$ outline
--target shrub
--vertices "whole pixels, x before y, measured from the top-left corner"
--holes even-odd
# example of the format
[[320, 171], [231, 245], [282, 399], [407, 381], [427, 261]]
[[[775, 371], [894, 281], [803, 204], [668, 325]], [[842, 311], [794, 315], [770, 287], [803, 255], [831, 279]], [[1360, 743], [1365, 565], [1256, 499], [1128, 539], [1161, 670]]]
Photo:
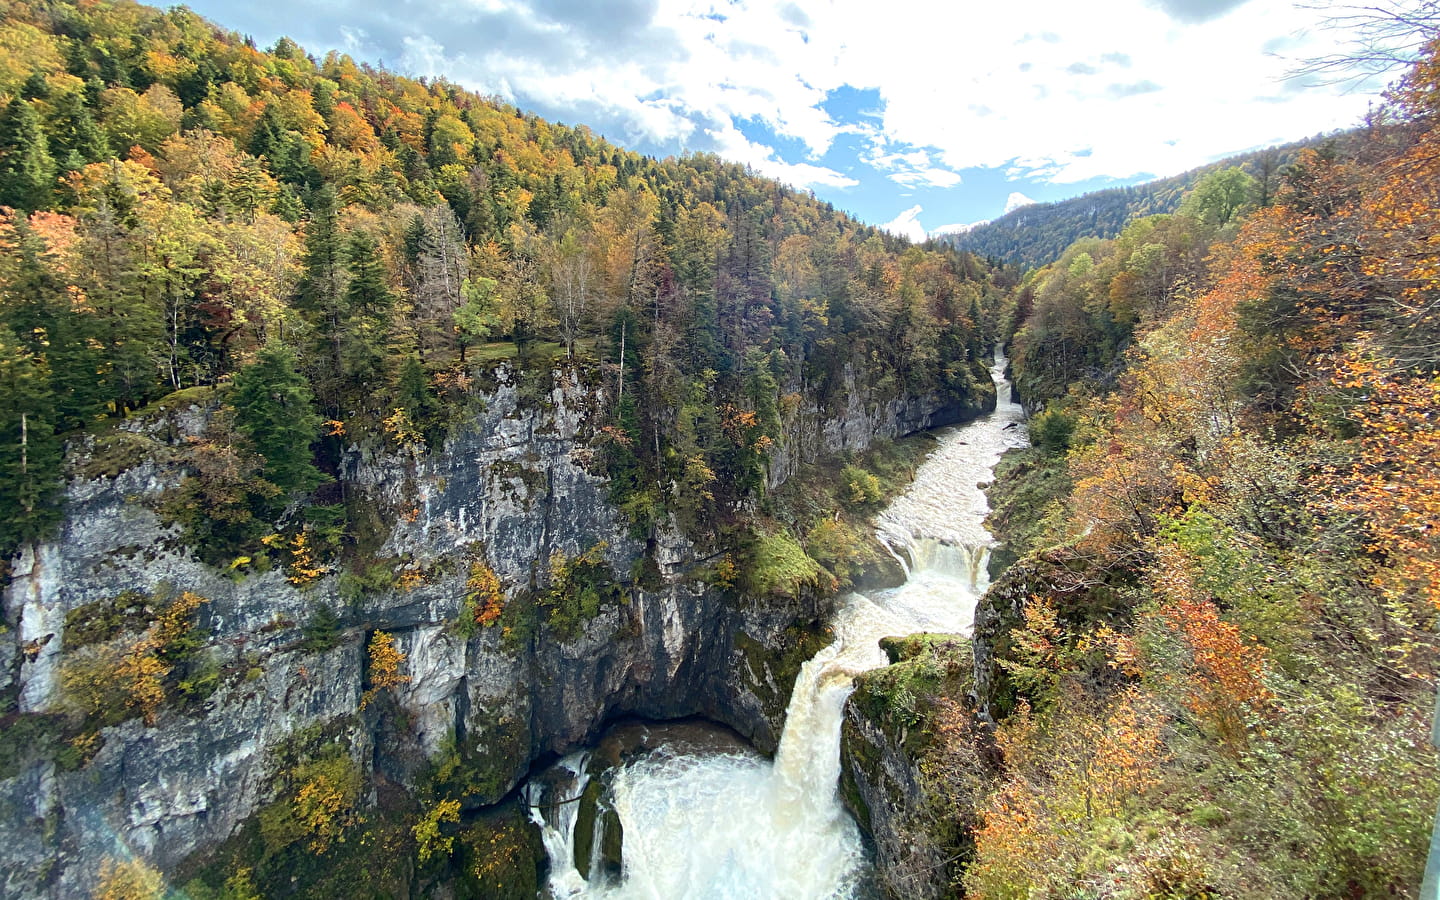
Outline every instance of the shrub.
[[335, 841], [342, 838], [345, 830], [362, 821], [358, 811], [363, 776], [350, 756], [340, 754], [300, 764], [287, 774], [288, 787], [283, 797], [260, 812], [260, 831], [268, 852], [276, 853], [297, 842], [304, 841], [309, 852], [319, 854], [326, 852]]
[[1050, 453], [1059, 454], [1068, 451], [1071, 445], [1076, 425], [1075, 417], [1067, 411], [1052, 405], [1032, 418], [1029, 424], [1029, 431], [1032, 444]]
[[879, 503], [884, 497], [881, 484], [877, 476], [857, 466], [847, 464], [841, 472], [841, 480], [844, 487], [844, 501], [851, 506], [865, 506]]

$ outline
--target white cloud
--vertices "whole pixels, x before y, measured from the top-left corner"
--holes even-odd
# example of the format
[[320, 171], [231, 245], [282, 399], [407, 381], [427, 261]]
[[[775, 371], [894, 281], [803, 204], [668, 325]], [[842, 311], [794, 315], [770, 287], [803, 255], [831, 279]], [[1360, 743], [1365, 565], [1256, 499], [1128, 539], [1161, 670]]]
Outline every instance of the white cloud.
[[954, 224], [941, 226], [929, 231], [930, 236], [954, 235], [968, 232], [982, 225], [988, 224], [989, 220], [981, 220], [983, 221], [965, 224]]
[[1008, 197], [1003, 213], [1008, 213], [1027, 205], [1031, 205], [1038, 202], [1020, 192], [1012, 192]]
[[928, 187], [943, 188], [949, 188], [957, 186], [963, 181], [959, 174], [949, 170], [935, 167], [929, 167], [921, 170], [893, 173], [888, 176], [893, 181], [910, 188]]
[[893, 220], [880, 226], [881, 229], [898, 236], [905, 237], [916, 243], [924, 242], [927, 238], [927, 233], [923, 226], [919, 223], [918, 218], [923, 209], [921, 205], [915, 205], [902, 212]]
[[[1289, 65], [1269, 51], [1283, 43], [1291, 58], [1322, 55], [1345, 35], [1318, 27], [1325, 11], [1265, 0], [1112, 0], [1099, 15], [1094, 5], [1055, 0], [1002, 4], [936, 4], [929, 0], [892, 0], [879, 12], [872, 0], [803, 0], [781, 5], [763, 0], [620, 0], [594, 5], [514, 0], [401, 0], [383, 6], [355, 0], [295, 0], [282, 6], [221, 0], [194, 0], [192, 6], [234, 26], [256, 30], [257, 20], [305, 40], [316, 52], [332, 45], [370, 59], [395, 61], [414, 74], [440, 75], [623, 139], [660, 148], [714, 150], [793, 184], [846, 188], [858, 182], [824, 158], [843, 136], [858, 136], [863, 150], [859, 162], [907, 189], [955, 188], [967, 167], [1001, 168], [1017, 178], [1064, 183], [1177, 172], [1230, 152], [1354, 124], [1363, 115], [1368, 96], [1323, 86], [1301, 91], [1280, 80]], [[832, 91], [845, 87], [878, 92], [880, 102], [838, 121], [824, 107]], [[764, 146], [739, 134], [741, 124], [776, 136]]]
[[717, 143], [719, 154], [727, 159], [747, 165], [762, 174], [799, 187], [821, 187], [846, 188], [859, 184], [856, 180], [830, 168], [807, 163], [792, 164], [779, 159], [774, 149], [753, 142], [732, 125], [709, 131], [709, 136]]

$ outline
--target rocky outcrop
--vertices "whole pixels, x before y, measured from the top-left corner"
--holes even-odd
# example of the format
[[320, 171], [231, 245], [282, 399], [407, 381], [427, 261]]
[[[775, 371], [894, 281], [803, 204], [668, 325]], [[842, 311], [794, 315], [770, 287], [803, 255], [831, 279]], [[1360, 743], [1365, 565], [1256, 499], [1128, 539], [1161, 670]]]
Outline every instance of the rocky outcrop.
[[[281, 748], [301, 734], [336, 739], [367, 778], [409, 784], [442, 747], [455, 746], [463, 763], [470, 805], [497, 802], [527, 774], [533, 762], [592, 740], [608, 720], [627, 714], [666, 718], [698, 714], [725, 723], [767, 750], [777, 742], [798, 654], [828, 616], [830, 599], [810, 592], [791, 599], [739, 600], [694, 578], [696, 550], [675, 529], [664, 530], [646, 546], [606, 501], [606, 482], [587, 468], [587, 416], [602, 398], [574, 372], [558, 373], [552, 390], [529, 398], [504, 367], [491, 388], [475, 396], [476, 414], [439, 451], [415, 455], [351, 448], [339, 472], [347, 503], [368, 509], [384, 526], [377, 557], [393, 561], [399, 584], [367, 592], [346, 589], [334, 573], [297, 587], [281, 573], [238, 564], [229, 572], [198, 561], [157, 513], [161, 497], [184, 474], [154, 452], [110, 477], [77, 477], [67, 486], [65, 519], [56, 539], [24, 550], [13, 563], [3, 606], [9, 633], [0, 632], [0, 710], [8, 733], [41, 736], [0, 750], [0, 895], [21, 898], [84, 896], [102, 858], [140, 856], [164, 870], [234, 835], [239, 825], [275, 799]], [[201, 655], [216, 677], [213, 689], [182, 707], [164, 707], [150, 724], [137, 717], [100, 730], [96, 746], [72, 747], [57, 738], [66, 701], [59, 672], [67, 650], [66, 615], [83, 606], [109, 603], [128, 592], [165, 595], [183, 590], [200, 595]], [[576, 556], [597, 547], [621, 584], [616, 597], [562, 636], [542, 624], [530, 635], [492, 625], [466, 638], [457, 630], [470, 562], [483, 558], [514, 597], [544, 582], [552, 553]], [[937, 398], [849, 408], [838, 420], [821, 422], [814, 442], [788, 448], [771, 477], [832, 450], [861, 449], [876, 435], [898, 435], [952, 417]], [[409, 679], [382, 702], [361, 708], [368, 675], [364, 647], [377, 630], [394, 634]], [[163, 450], [204, 428], [205, 409], [188, 407], [125, 426], [140, 444]], [[315, 641], [310, 631], [326, 610], [336, 618], [327, 640]], [[630, 577], [647, 555], [655, 564], [644, 588]]]
[[971, 643], [967, 638], [947, 635], [915, 635], [882, 641], [893, 664], [860, 675], [845, 708], [841, 742], [841, 796], [875, 844], [877, 882], [888, 897], [927, 899], [960, 896], [956, 884], [973, 852], [972, 830], [976, 824], [976, 810], [990, 772], [985, 731], [974, 714]]
[[964, 422], [996, 409], [997, 401], [996, 388], [984, 363], [975, 363], [965, 390], [961, 393], [937, 391], [922, 395], [879, 398], [857, 380], [853, 366], [845, 366], [840, 406], [828, 409], [814, 402], [807, 403], [793, 413], [785, 424], [786, 441], [773, 453], [770, 465], [770, 486], [775, 487], [793, 474], [800, 465], [819, 458], [864, 450], [878, 440], [895, 438], [924, 430]]
[[1063, 621], [1070, 616], [1083, 616], [1097, 604], [1111, 603], [1119, 586], [1110, 586], [1096, 579], [1088, 557], [1067, 546], [1062, 545], [1026, 555], [1003, 572], [977, 604], [973, 633], [975, 653], [975, 691], [978, 713], [988, 722], [993, 723], [1007, 716], [1015, 707], [1017, 695], [1002, 663], [1013, 658], [1014, 640], [1011, 633], [1024, 626], [1026, 606], [1031, 597], [1043, 596], [1056, 599]]

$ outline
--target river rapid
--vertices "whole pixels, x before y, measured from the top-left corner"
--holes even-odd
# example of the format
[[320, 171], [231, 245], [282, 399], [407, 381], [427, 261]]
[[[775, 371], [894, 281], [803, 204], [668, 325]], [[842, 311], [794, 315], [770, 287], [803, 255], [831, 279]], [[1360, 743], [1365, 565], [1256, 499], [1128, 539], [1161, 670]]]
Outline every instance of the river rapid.
[[605, 801], [623, 827], [623, 871], [617, 873], [602, 860], [604, 817], [597, 822], [588, 881], [575, 866], [575, 827], [580, 798], [588, 785], [590, 751], [570, 755], [526, 788], [532, 816], [542, 830], [551, 865], [548, 895], [555, 898], [606, 898], [610, 900], [821, 900], [857, 900], [874, 896], [870, 862], [860, 831], [838, 797], [839, 749], [843, 707], [858, 673], [887, 664], [878, 642], [882, 637], [920, 632], [970, 633], [977, 601], [987, 586], [986, 563], [993, 540], [982, 525], [989, 508], [982, 490], [1004, 450], [1026, 445], [1023, 410], [1011, 401], [1003, 357], [997, 354], [991, 373], [1001, 399], [996, 411], [965, 425], [937, 431], [938, 445], [920, 468], [912, 485], [877, 518], [877, 534], [906, 568], [907, 582], [896, 588], [844, 597], [832, 625], [836, 640], [804, 665], [793, 689], [780, 745], [773, 763], [719, 729], [630, 726], [647, 732], [638, 739], [647, 749], [611, 773]]

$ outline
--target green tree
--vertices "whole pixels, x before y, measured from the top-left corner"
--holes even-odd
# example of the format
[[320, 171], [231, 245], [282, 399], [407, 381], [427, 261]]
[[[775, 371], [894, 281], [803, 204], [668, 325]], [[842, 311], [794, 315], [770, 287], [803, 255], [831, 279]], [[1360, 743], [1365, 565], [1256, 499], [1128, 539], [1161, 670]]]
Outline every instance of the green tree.
[[483, 277], [466, 278], [460, 289], [465, 301], [453, 314], [461, 360], [464, 363], [467, 348], [484, 342], [500, 325], [500, 318], [497, 311], [498, 299], [498, 284], [495, 279]]
[[94, 322], [72, 304], [67, 288], [52, 268], [44, 241], [23, 218], [14, 220], [16, 253], [9, 259], [4, 283], [0, 285], [0, 318], [33, 357], [44, 362], [55, 407], [54, 424], [62, 431], [80, 427], [94, 420], [104, 409], [106, 398], [103, 373], [106, 367], [101, 350], [94, 339]]
[[49, 152], [48, 144], [39, 116], [31, 103], [16, 97], [9, 104], [0, 120], [0, 205], [31, 211], [44, 208], [50, 204], [55, 180], [55, 163]]
[[1231, 167], [1208, 175], [1199, 182], [1181, 204], [1181, 213], [1217, 227], [1227, 224], [1239, 216], [1255, 196], [1259, 195], [1259, 185], [1255, 179], [1239, 167]]
[[85, 104], [83, 95], [76, 90], [63, 95], [55, 101], [51, 132], [54, 136], [52, 151], [62, 171], [72, 171], [82, 168], [85, 164], [100, 162], [113, 156], [107, 136], [97, 123]]
[[308, 317], [311, 329], [311, 343], [307, 352], [308, 367], [317, 391], [327, 407], [337, 407], [341, 364], [342, 303], [345, 281], [345, 261], [339, 225], [339, 209], [334, 189], [328, 185], [315, 193], [304, 237], [303, 269], [294, 300], [294, 306]]
[[400, 366], [395, 389], [395, 405], [406, 412], [411, 422], [425, 434], [427, 443], [432, 442], [441, 411], [439, 401], [432, 390], [422, 363], [417, 355], [409, 354]]
[[45, 365], [25, 348], [8, 328], [0, 326], [0, 396], [7, 398], [0, 406], [0, 556], [8, 556], [20, 542], [40, 537], [59, 517], [59, 506], [52, 500], [61, 483], [61, 448], [53, 427], [54, 411]]
[[239, 372], [234, 381], [232, 404], [236, 411], [236, 428], [247, 437], [264, 460], [264, 477], [286, 493], [311, 490], [328, 478], [313, 465], [310, 445], [316, 439], [321, 421], [313, 406], [313, 395], [306, 379], [296, 370], [294, 354], [286, 347], [271, 345], [262, 350], [254, 363]]
[[343, 374], [357, 386], [383, 372], [389, 339], [390, 314], [394, 304], [394, 297], [389, 288], [386, 270], [375, 240], [368, 234], [358, 231], [350, 235], [347, 245], [347, 258], [350, 277], [344, 296], [339, 349]]

